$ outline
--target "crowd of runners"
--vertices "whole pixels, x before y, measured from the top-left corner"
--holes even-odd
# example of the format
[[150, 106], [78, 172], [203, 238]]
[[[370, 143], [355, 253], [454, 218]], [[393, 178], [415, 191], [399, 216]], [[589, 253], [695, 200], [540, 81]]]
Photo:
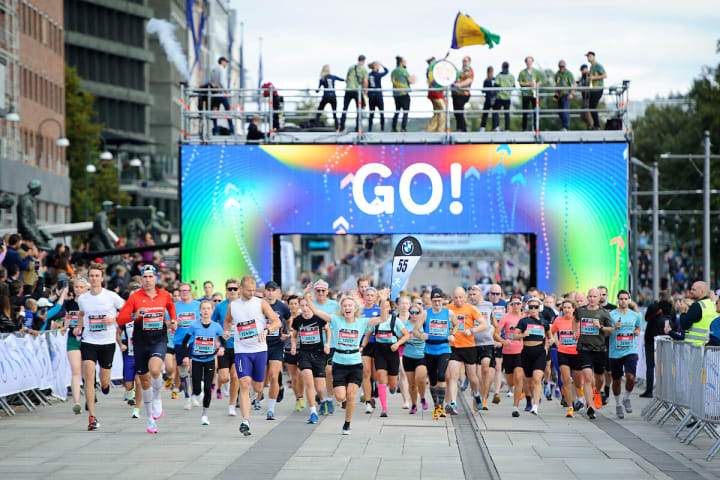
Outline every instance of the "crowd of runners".
[[[168, 292], [157, 287], [157, 273], [152, 265], [143, 266], [139, 282], [132, 282], [127, 300], [104, 288], [104, 264], [90, 264], [85, 278], [74, 281], [74, 299], [67, 302], [68, 357], [75, 370], [81, 363], [89, 431], [99, 428], [96, 404], [96, 363], [99, 367], [99, 388], [108, 394], [115, 347], [122, 350], [125, 396], [133, 418], [145, 417], [147, 433], [157, 433], [164, 413], [162, 390], [170, 388], [172, 400], [183, 394], [185, 411], [202, 406], [201, 425], [208, 425], [212, 398], [228, 401], [222, 416], [235, 417], [239, 408], [239, 431], [246, 436], [251, 434], [250, 411], [266, 409], [266, 420], [274, 421], [276, 405], [286, 397], [282, 372], [295, 395], [294, 411], [308, 410], [307, 423], [317, 423], [320, 415], [333, 415], [338, 408], [345, 412], [341, 433], [348, 436], [357, 404], [367, 415], [379, 408], [381, 417], [389, 416], [388, 395], [399, 393], [408, 415], [429, 409], [428, 390], [435, 420], [458, 413], [458, 392], [471, 388], [473, 410], [484, 413], [503, 401], [513, 402], [512, 417], [519, 417], [522, 399], [526, 413], [539, 416], [541, 401], [557, 398], [570, 418], [583, 411], [591, 421], [613, 393], [617, 418], [632, 412], [630, 397], [634, 384], [641, 319], [626, 290], [617, 293], [617, 306], [609, 302], [605, 286], [557, 297], [532, 288], [524, 295], [506, 295], [499, 285], [492, 285], [484, 296], [481, 286], [459, 287], [446, 294], [438, 288], [391, 299], [389, 289], [372, 287], [368, 279], [359, 278], [356, 290], [335, 294], [322, 279], [297, 294], [283, 293], [277, 283], [271, 280], [258, 290], [254, 276], [227, 279], [224, 296], [212, 293], [212, 286], [200, 300], [193, 299], [191, 283], [181, 283], [176, 291]], [[81, 413], [79, 378], [74, 378], [71, 387], [76, 415]]]

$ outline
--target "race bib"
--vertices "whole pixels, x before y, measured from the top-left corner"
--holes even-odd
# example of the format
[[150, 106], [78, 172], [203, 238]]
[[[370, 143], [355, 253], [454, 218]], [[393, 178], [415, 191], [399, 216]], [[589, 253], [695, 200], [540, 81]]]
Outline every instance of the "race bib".
[[143, 323], [143, 330], [150, 331], [161, 330], [163, 326], [164, 320], [164, 309], [156, 308], [152, 308], [145, 311], [142, 321]]
[[381, 330], [376, 334], [376, 338], [378, 339], [391, 340], [394, 334], [390, 331], [385, 331]]
[[560, 344], [562, 345], [573, 346], [577, 344], [576, 340], [574, 339], [574, 335], [572, 331], [559, 331]]
[[77, 327], [78, 325], [79, 315], [78, 311], [69, 311], [67, 315], [67, 319], [68, 319], [70, 323], [69, 323], [68, 327], [72, 328], [73, 327]]
[[506, 313], [504, 308], [502, 307], [497, 307], [493, 308], [493, 313], [497, 321], [501, 321], [500, 320], [504, 315]]
[[177, 317], [178, 323], [178, 327], [183, 328], [187, 328], [196, 320], [196, 316], [194, 312], [184, 312], [178, 314]]
[[338, 345], [344, 347], [351, 349], [357, 348], [359, 344], [359, 334], [358, 330], [346, 329], [340, 329], [338, 333]]
[[105, 331], [107, 330], [107, 326], [103, 322], [105, 315], [90, 315], [86, 318], [88, 318], [88, 327], [90, 332], [94, 332]]
[[194, 341], [193, 352], [199, 355], [209, 355], [214, 353], [215, 349], [215, 344], [214, 337], [196, 336]]
[[316, 326], [309, 326], [307, 327], [303, 326], [299, 331], [300, 343], [306, 345], [317, 344], [321, 341], [319, 328]]
[[446, 336], [448, 332], [448, 325], [447, 321], [443, 320], [436, 319], [432, 319], [429, 324], [429, 330], [427, 334], [437, 336]]
[[595, 326], [592, 319], [586, 318], [581, 318], [581, 328], [580, 330], [581, 334], [590, 335], [599, 335], [599, 328]]
[[459, 325], [459, 331], [463, 331], [465, 328], [465, 316], [463, 315], [456, 315], [457, 320]]
[[238, 322], [236, 327], [240, 340], [252, 338], [258, 336], [256, 321], [254, 319], [242, 322]]
[[628, 349], [633, 347], [634, 343], [634, 336], [626, 334], [616, 334], [616, 347], [619, 349]]
[[543, 336], [544, 334], [544, 328], [542, 325], [532, 324], [528, 324], [527, 328], [528, 330], [529, 335]]
[[[490, 320], [490, 314], [488, 313], [483, 313], [485, 312], [481, 313], [482, 318], [486, 325], [489, 327], [491, 323]], [[476, 323], [479, 325], [479, 322]]]

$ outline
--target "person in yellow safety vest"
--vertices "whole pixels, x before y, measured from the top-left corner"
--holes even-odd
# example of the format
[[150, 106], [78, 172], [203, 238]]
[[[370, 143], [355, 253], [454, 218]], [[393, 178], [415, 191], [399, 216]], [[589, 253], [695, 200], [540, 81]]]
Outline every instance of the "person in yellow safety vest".
[[690, 292], [691, 298], [696, 301], [689, 307], [685, 304], [679, 305], [680, 321], [681, 326], [685, 333], [685, 340], [690, 341], [697, 344], [704, 345], [708, 340], [710, 325], [716, 316], [715, 306], [709, 296], [709, 289], [707, 283], [701, 281], [693, 283]]

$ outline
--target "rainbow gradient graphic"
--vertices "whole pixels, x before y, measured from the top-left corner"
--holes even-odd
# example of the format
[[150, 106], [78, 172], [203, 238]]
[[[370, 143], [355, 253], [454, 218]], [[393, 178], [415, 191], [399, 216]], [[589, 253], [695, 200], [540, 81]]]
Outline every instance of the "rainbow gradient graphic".
[[[219, 286], [228, 278], [252, 274], [262, 283], [271, 279], [273, 234], [345, 233], [368, 234], [456, 233], [535, 233], [537, 237], [537, 287], [556, 294], [606, 284], [612, 296], [627, 284], [627, 145], [623, 143], [590, 144], [428, 145], [291, 145], [273, 146], [221, 145], [183, 146], [181, 170], [182, 222], [182, 278], [201, 282], [209, 279]], [[357, 172], [370, 171], [362, 183]], [[367, 213], [368, 209], [383, 209], [382, 213]], [[431, 212], [417, 213], [432, 206]]]

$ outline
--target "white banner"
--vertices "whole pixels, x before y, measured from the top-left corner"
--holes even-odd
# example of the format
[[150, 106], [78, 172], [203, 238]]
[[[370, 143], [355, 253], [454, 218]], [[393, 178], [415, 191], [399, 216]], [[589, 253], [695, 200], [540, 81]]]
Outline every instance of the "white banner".
[[52, 367], [54, 374], [54, 380], [52, 388], [52, 395], [64, 401], [67, 395], [67, 387], [71, 384], [72, 370], [69, 362], [67, 358], [67, 339], [68, 333], [61, 335], [59, 331], [54, 331], [58, 333], [48, 335], [50, 350], [50, 355]]

